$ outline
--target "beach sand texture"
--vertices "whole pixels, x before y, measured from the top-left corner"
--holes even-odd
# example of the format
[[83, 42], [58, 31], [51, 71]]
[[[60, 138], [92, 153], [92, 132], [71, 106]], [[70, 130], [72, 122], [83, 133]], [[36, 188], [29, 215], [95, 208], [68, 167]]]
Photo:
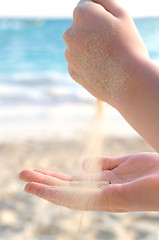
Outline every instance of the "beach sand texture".
[[[159, 239], [159, 217], [158, 213], [138, 213], [114, 214], [102, 212], [88, 212], [84, 213], [82, 221], [81, 232], [78, 232], [82, 212], [67, 209], [62, 207], [58, 207], [38, 198], [27, 194], [23, 192], [23, 188], [24, 184], [17, 177], [20, 170], [27, 168], [31, 169], [38, 168], [47, 169], [55, 171], [60, 171], [68, 173], [79, 172], [80, 165], [79, 156], [83, 150], [82, 140], [59, 140], [53, 139], [48, 141], [35, 141], [31, 140], [20, 142], [1, 143], [0, 148], [0, 174], [1, 178], [0, 185], [0, 239], [11, 240], [36, 240], [65, 240], [78, 239], [91, 240], [95, 239], [102, 240], [136, 240], [153, 240]], [[139, 138], [118, 138], [112, 137], [106, 138], [103, 151], [110, 156], [117, 156], [142, 151], [153, 151], [152, 148]]]

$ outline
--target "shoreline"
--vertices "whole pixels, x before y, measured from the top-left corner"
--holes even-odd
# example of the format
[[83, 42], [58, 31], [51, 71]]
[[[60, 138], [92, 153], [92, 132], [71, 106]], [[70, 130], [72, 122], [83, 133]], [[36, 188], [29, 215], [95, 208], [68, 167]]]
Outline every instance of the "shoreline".
[[[60, 104], [52, 106], [22, 106], [5, 108], [1, 108], [0, 115], [0, 122], [1, 126], [0, 131], [0, 143], [7, 142], [35, 141], [45, 141], [49, 140], [52, 141], [53, 139], [70, 140], [72, 139], [77, 140], [86, 135], [88, 131], [92, 131], [94, 127], [93, 123], [97, 113], [95, 100], [93, 103], [74, 103]], [[103, 125], [102, 134], [106, 137], [114, 137], [129, 138], [136, 138], [140, 137], [137, 133], [123, 118], [117, 111], [109, 105], [105, 104], [105, 110], [103, 118], [104, 120], [102, 124]]]

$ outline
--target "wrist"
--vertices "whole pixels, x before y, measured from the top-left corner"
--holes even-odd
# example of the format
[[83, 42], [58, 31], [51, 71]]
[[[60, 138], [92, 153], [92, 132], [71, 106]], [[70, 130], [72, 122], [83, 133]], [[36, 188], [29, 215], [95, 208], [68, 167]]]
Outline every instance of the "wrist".
[[142, 109], [143, 109], [151, 103], [154, 102], [155, 95], [158, 96], [159, 86], [159, 69], [157, 65], [151, 60], [148, 58], [143, 57], [136, 60], [136, 66], [137, 64], [136, 70], [127, 83], [127, 90], [124, 95], [121, 99], [121, 103], [118, 111], [122, 111], [123, 108], [138, 108], [140, 105]]
[[[123, 56], [123, 61], [119, 66], [119, 73], [120, 77], [118, 77], [118, 81], [119, 83], [117, 86], [117, 90], [115, 87], [114, 89], [115, 94], [112, 94], [106, 102], [113, 106], [115, 108], [121, 113], [126, 110], [130, 108], [132, 104], [134, 104], [137, 100], [137, 95], [143, 91], [143, 83], [145, 80], [146, 71], [144, 71], [148, 68], [149, 69], [151, 64], [153, 64], [151, 60], [146, 56], [146, 57], [142, 55], [137, 54], [129, 53], [129, 55]], [[120, 68], [121, 69], [120, 65], [121, 65], [123, 69], [121, 72]], [[120, 82], [122, 82], [122, 83], [120, 87]], [[118, 86], [119, 84], [120, 88]]]
[[157, 65], [150, 59], [148, 57], [142, 56], [135, 56], [131, 62], [132, 67], [130, 67], [130, 64], [126, 66], [129, 70], [130, 68], [130, 73], [126, 81], [125, 82], [125, 88], [120, 97], [118, 100], [113, 102], [115, 108], [120, 112], [121, 112], [128, 108], [135, 106], [139, 103], [141, 99], [146, 101], [145, 98], [145, 93], [148, 96], [151, 92], [150, 90], [154, 88], [157, 83], [158, 85], [158, 79], [157, 74], [159, 74], [159, 69]]
[[122, 97], [118, 105], [116, 105], [116, 109], [120, 112], [128, 123], [156, 150], [159, 151], [158, 137], [159, 125], [158, 126], [159, 118], [159, 93], [158, 95], [159, 89], [159, 67], [153, 62], [148, 58], [141, 58], [137, 60], [138, 67], [132, 76], [129, 80], [127, 84], [127, 89], [126, 93]]

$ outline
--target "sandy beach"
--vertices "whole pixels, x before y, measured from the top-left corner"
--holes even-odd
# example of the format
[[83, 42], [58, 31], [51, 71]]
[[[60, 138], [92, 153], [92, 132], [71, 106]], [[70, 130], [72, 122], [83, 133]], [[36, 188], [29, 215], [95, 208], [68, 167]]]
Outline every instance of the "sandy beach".
[[[65, 133], [62, 127], [58, 129], [58, 124], [52, 126], [53, 131], [48, 135], [43, 138], [43, 131], [39, 129], [38, 136], [36, 131], [30, 135], [23, 124], [22, 139], [19, 135], [19, 129], [22, 131], [22, 126], [17, 128], [17, 138], [15, 134], [16, 132], [12, 125], [8, 124], [8, 128], [12, 129], [12, 134], [10, 134], [10, 138], [4, 123], [2, 124], [1, 133], [0, 154], [0, 165], [1, 163], [0, 174], [1, 178], [0, 185], [0, 239], [5, 240], [37, 240], [75, 240], [79, 239], [86, 240], [143, 240], [159, 240], [159, 217], [158, 213], [137, 213], [115, 214], [100, 212], [88, 212], [83, 214], [81, 230], [79, 233], [79, 229], [82, 213], [83, 212], [70, 210], [62, 207], [58, 207], [36, 197], [28, 195], [23, 191], [24, 183], [18, 179], [19, 172], [23, 169], [33, 169], [38, 168], [69, 173], [77, 173], [81, 172], [81, 157], [85, 149], [84, 142], [84, 135], [75, 134], [80, 132], [79, 126], [79, 122], [76, 122], [76, 127], [73, 128], [73, 123], [76, 118], [76, 112], [74, 112], [74, 118], [72, 118], [72, 126], [74, 133], [68, 133], [71, 128], [71, 122], [65, 118], [65, 127], [70, 126]], [[113, 120], [118, 119], [118, 123], [116, 127], [116, 132], [109, 124], [117, 124], [112, 121], [114, 110], [110, 109], [107, 113], [106, 119], [109, 130], [105, 137], [102, 151], [104, 155], [115, 156], [119, 156], [133, 153], [153, 150], [148, 144], [135, 133], [124, 125], [123, 121], [116, 116]], [[90, 113], [89, 119], [85, 117], [83, 123], [88, 124], [92, 116]], [[78, 118], [82, 124], [82, 116], [79, 119], [79, 107], [78, 109]], [[86, 130], [86, 125], [83, 125], [83, 131]], [[47, 121], [45, 117], [45, 126], [47, 126]], [[88, 110], [84, 113], [88, 116]], [[121, 134], [121, 129], [125, 132]]]
[[[61, 18], [45, 19], [41, 18], [21, 19], [3, 18], [2, 14], [0, 21], [1, 40], [0, 44], [1, 54], [0, 77], [0, 240], [159, 240], [159, 214], [151, 212], [145, 213], [136, 213], [114, 214], [103, 212], [89, 212], [85, 213], [56, 206], [37, 197], [26, 194], [23, 190], [25, 184], [17, 178], [22, 169], [42, 169], [77, 174], [82, 173], [81, 162], [86, 156], [92, 156], [92, 146], [100, 145], [102, 156], [120, 156], [140, 152], [149, 152], [154, 151], [125, 121], [116, 110], [105, 104], [104, 125], [102, 129], [102, 138], [98, 138], [98, 134], [94, 134], [99, 127], [93, 123], [96, 116], [96, 100], [85, 90], [71, 79], [68, 75], [67, 63], [64, 56], [66, 46], [61, 36], [72, 23], [72, 18], [67, 19]], [[159, 64], [158, 40], [159, 36], [159, 18], [139, 18], [135, 18], [135, 23], [140, 31], [141, 36], [147, 45], [152, 60]], [[54, 9], [56, 13], [58, 3], [62, 12], [66, 12], [65, 7], [61, 8], [60, 1], [56, 1], [52, 9], [45, 2], [44, 6], [49, 7], [52, 18]], [[30, 1], [32, 8], [29, 9], [29, 14], [40, 9], [40, 2], [34, 1]], [[18, 13], [23, 16], [19, 6], [12, 1]], [[14, 9], [8, 7], [4, 0], [7, 10], [11, 13]], [[24, 8], [26, 14], [26, 5], [22, 4]], [[143, 10], [135, 7], [135, 11]], [[42, 8], [41, 14], [47, 10]], [[72, 5], [67, 0], [66, 5]], [[103, 144], [99, 144], [101, 139]]]

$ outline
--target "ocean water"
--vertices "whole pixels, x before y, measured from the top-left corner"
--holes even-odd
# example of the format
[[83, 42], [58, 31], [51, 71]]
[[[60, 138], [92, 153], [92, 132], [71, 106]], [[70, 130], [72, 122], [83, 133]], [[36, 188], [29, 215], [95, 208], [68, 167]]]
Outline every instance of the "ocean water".
[[[66, 47], [62, 37], [65, 30], [71, 25], [72, 21], [71, 19], [55, 19], [51, 20], [37, 19], [26, 20], [12, 19], [1, 19], [0, 22], [0, 97], [0, 107], [26, 105], [49, 105], [67, 102], [73, 102], [90, 101], [92, 100], [91, 96], [70, 78], [67, 72], [67, 64], [64, 55], [65, 49]], [[151, 59], [159, 63], [159, 18], [140, 18], [134, 19], [137, 27], [148, 49]]]

